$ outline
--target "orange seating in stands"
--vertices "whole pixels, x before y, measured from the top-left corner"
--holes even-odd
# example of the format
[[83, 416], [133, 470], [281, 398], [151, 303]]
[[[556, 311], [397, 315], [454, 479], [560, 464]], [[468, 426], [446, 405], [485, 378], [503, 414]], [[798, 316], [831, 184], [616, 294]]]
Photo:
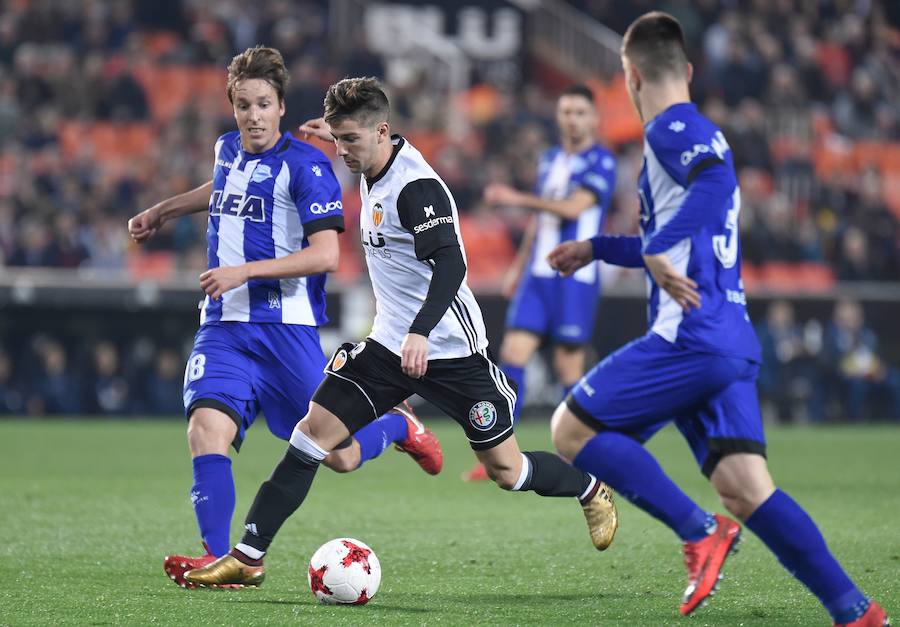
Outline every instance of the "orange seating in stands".
[[639, 142], [643, 140], [643, 127], [631, 101], [626, 88], [623, 74], [618, 74], [607, 84], [597, 81], [587, 81], [594, 93], [599, 117], [599, 135], [605, 143], [618, 145], [631, 142]]
[[460, 231], [465, 244], [469, 278], [474, 285], [495, 284], [499, 283], [515, 257], [515, 250], [505, 224], [502, 220], [493, 216], [473, 216], [461, 215], [460, 220]]
[[178, 44], [181, 38], [173, 31], [155, 31], [153, 32], [145, 32], [140, 35], [140, 45], [147, 54], [153, 58], [157, 58], [171, 52]]
[[136, 281], [145, 280], [162, 280], [171, 276], [176, 266], [175, 255], [170, 251], [155, 251], [151, 252], [133, 251], [127, 258], [127, 267], [130, 277]]
[[832, 269], [824, 264], [812, 262], [791, 263], [787, 262], [767, 262], [760, 268], [762, 283], [762, 287], [772, 290], [785, 292], [822, 293], [829, 291], [834, 286], [835, 278]]
[[741, 277], [745, 290], [754, 290], [761, 286], [762, 279], [760, 269], [755, 265], [744, 261], [741, 266]]
[[852, 143], [836, 135], [832, 135], [819, 144], [813, 151], [813, 161], [816, 173], [819, 178], [826, 180], [835, 175], [853, 172], [855, 164], [854, 152]]
[[146, 64], [135, 69], [135, 77], [144, 89], [153, 118], [159, 122], [167, 122], [182, 109], [190, 96], [193, 89], [193, 68], [188, 66], [172, 65], [160, 65]]
[[126, 123], [96, 122], [92, 123], [66, 122], [60, 126], [59, 138], [62, 154], [67, 158], [76, 157], [80, 145], [87, 143], [91, 147], [94, 159], [100, 162], [111, 163], [136, 157], [146, 153], [155, 138], [153, 128], [147, 123]]

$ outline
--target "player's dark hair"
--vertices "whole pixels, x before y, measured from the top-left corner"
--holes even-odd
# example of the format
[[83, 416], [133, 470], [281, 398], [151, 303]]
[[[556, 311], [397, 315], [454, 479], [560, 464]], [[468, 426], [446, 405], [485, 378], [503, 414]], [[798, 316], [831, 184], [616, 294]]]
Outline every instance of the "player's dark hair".
[[345, 118], [352, 118], [361, 124], [367, 126], [389, 121], [390, 107], [387, 97], [382, 89], [378, 80], [372, 77], [361, 77], [359, 78], [345, 78], [328, 88], [324, 101], [324, 118], [327, 123], [332, 126], [339, 123]]
[[560, 95], [560, 97], [565, 96], [581, 96], [593, 104], [594, 102], [594, 98], [593, 91], [587, 86], [583, 84], [573, 84], [565, 89]]
[[276, 49], [259, 45], [248, 49], [234, 57], [228, 67], [228, 78], [226, 88], [229, 101], [233, 103], [233, 94], [236, 83], [241, 80], [256, 79], [266, 80], [276, 91], [280, 103], [284, 101], [285, 90], [289, 80], [289, 76], [281, 53]]
[[654, 11], [643, 15], [635, 20], [628, 28], [623, 38], [622, 53], [638, 70], [645, 80], [653, 82], [658, 81], [671, 74], [686, 76], [688, 61], [682, 28], [676, 18], [664, 12]]

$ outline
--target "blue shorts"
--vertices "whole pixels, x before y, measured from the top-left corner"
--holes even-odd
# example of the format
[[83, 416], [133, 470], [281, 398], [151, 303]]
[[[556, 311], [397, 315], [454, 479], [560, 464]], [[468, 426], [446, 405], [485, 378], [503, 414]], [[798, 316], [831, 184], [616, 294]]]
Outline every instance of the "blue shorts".
[[745, 452], [765, 455], [765, 440], [755, 383], [759, 367], [757, 363], [745, 359], [686, 350], [675, 346], [654, 333], [648, 333], [607, 357], [582, 378], [566, 400], [569, 409], [584, 423], [598, 431], [609, 430], [624, 433], [643, 443], [672, 420], [687, 440], [698, 463], [706, 476], [710, 475], [721, 458], [731, 453]]
[[238, 451], [246, 431], [254, 421], [259, 411], [263, 412], [270, 431], [279, 438], [288, 440], [296, 424], [308, 411], [309, 400], [324, 377], [326, 358], [321, 348], [317, 328], [303, 325], [238, 322], [214, 322], [203, 325], [196, 334], [194, 346], [186, 367], [183, 396], [186, 417], [197, 407], [210, 407], [224, 412], [234, 420], [239, 429], [233, 444]]
[[529, 272], [524, 275], [508, 311], [505, 328], [529, 331], [541, 337], [548, 337], [558, 343], [580, 345], [588, 342], [593, 333], [596, 311], [599, 300], [599, 287], [597, 283], [584, 283], [569, 277], [536, 277]]

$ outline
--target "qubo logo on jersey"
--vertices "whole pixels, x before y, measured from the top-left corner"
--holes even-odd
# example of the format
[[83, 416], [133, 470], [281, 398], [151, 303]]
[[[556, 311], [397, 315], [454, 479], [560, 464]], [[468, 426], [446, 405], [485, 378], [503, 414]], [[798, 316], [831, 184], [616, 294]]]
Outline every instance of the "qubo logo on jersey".
[[213, 193], [210, 208], [210, 214], [214, 216], [231, 216], [258, 222], [265, 222], [266, 218], [265, 200], [259, 196], [245, 196], [241, 194], [228, 194], [223, 196], [223, 192], [218, 190]]
[[379, 227], [383, 222], [384, 214], [383, 206], [379, 203], [374, 203], [372, 210], [372, 220], [375, 227]]
[[342, 201], [338, 200], [336, 201], [328, 202], [324, 204], [318, 203], [312, 203], [309, 208], [309, 211], [314, 214], [321, 215], [338, 209], [342, 209]]
[[432, 218], [421, 224], [415, 226], [413, 230], [417, 234], [428, 230], [441, 224], [453, 224], [453, 216], [442, 216]]
[[715, 135], [711, 139], [709, 145], [703, 144], [694, 144], [692, 149], [682, 152], [680, 158], [681, 164], [686, 167], [689, 164], [699, 155], [713, 153], [720, 159], [724, 159], [725, 153], [731, 149], [721, 131], [716, 131]]
[[272, 172], [270, 166], [263, 164], [258, 164], [255, 169], [251, 177], [251, 181], [254, 182], [259, 183], [268, 179], [272, 177]]
[[497, 411], [495, 407], [491, 402], [486, 401], [482, 401], [477, 403], [470, 409], [469, 416], [470, 423], [477, 429], [483, 431], [488, 431], [493, 427], [497, 420]]

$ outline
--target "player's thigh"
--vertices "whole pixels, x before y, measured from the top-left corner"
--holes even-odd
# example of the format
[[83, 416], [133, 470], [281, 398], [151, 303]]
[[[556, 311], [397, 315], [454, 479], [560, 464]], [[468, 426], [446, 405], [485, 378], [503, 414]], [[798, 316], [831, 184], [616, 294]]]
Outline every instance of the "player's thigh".
[[506, 322], [507, 332], [514, 330], [527, 331], [539, 337], [545, 335], [549, 330], [551, 312], [549, 307], [550, 303], [548, 299], [548, 284], [552, 279], [536, 278], [526, 271], [511, 302], [507, 311]]
[[599, 300], [599, 286], [596, 282], [586, 283], [570, 277], [560, 277], [555, 279], [554, 295], [551, 299], [550, 328], [549, 332], [553, 342], [571, 345], [583, 345], [589, 342], [594, 330], [597, 307]]
[[346, 343], [337, 349], [325, 368], [325, 377], [312, 397], [312, 404], [317, 404], [336, 416], [347, 428], [351, 435], [412, 395], [412, 379], [403, 373], [400, 366], [400, 357], [373, 340], [368, 339], [357, 344]]
[[766, 445], [756, 386], [758, 365], [743, 359], [722, 358], [728, 365], [720, 365], [720, 369], [729, 367], [738, 373], [734, 381], [715, 394], [711, 395], [693, 411], [683, 412], [675, 422], [687, 441], [704, 475], [709, 477], [723, 458], [736, 453], [747, 453], [765, 457]]
[[265, 328], [253, 344], [256, 364], [254, 382], [261, 408], [271, 432], [279, 438], [288, 439], [297, 423], [309, 411], [309, 402], [324, 377], [324, 370], [327, 360], [322, 350], [317, 328], [310, 326], [298, 325], [267, 324], [258, 326]]
[[577, 383], [565, 401], [570, 411], [587, 425], [596, 431], [611, 430], [627, 434], [644, 442], [671, 420], [697, 406], [729, 385], [737, 376], [727, 358], [679, 349], [654, 333], [649, 333], [623, 347], [600, 362]]
[[532, 331], [514, 328], [507, 331], [504, 335], [501, 346], [500, 355], [501, 362], [511, 364], [515, 366], [524, 367], [530, 359], [534, 353], [540, 346], [541, 338]]
[[512, 384], [498, 366], [481, 354], [475, 354], [468, 357], [457, 359], [435, 360], [430, 362], [426, 376], [414, 382], [413, 391], [431, 402], [462, 426], [472, 448], [477, 451], [493, 448], [512, 436], [512, 416], [516, 398], [516, 393]]
[[193, 413], [202, 408], [208, 408], [226, 414], [234, 423], [237, 431], [232, 444], [239, 450], [246, 431], [256, 418], [259, 408], [250, 373], [254, 371], [253, 359], [246, 350], [244, 323], [215, 323], [202, 326], [196, 334], [193, 348], [187, 361], [184, 379], [183, 396], [186, 417], [190, 418]]

